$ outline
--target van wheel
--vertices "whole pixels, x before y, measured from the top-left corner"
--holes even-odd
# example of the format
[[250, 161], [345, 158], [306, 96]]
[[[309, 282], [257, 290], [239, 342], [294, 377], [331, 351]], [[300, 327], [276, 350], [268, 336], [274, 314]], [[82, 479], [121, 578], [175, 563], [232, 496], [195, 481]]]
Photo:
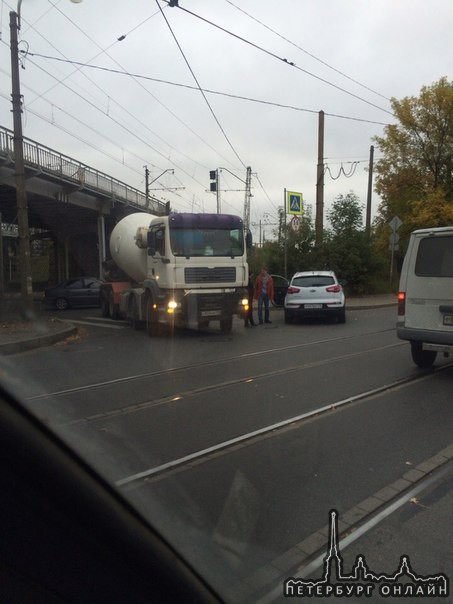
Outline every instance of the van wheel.
[[422, 343], [418, 342], [411, 342], [411, 350], [412, 358], [415, 364], [422, 368], [428, 368], [432, 366], [435, 360], [437, 355], [436, 351], [427, 350], [423, 350]]

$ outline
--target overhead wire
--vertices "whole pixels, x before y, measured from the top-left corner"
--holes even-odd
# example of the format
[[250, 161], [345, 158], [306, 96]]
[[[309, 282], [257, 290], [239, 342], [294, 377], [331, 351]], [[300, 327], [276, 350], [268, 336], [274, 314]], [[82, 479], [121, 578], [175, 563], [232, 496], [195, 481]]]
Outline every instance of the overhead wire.
[[[123, 34], [116, 39], [107, 49], [103, 49], [97, 42], [87, 35], [85, 31], [76, 24], [62, 11], [57, 6], [56, 9], [66, 18], [84, 35], [94, 44], [100, 49], [100, 52], [91, 59], [90, 62], [102, 54], [104, 54], [117, 65], [122, 69], [123, 69], [122, 65], [110, 55], [107, 51], [119, 42], [121, 42], [127, 38], [130, 34], [138, 29], [153, 17], [161, 13], [163, 11], [159, 5], [159, 10], [152, 14], [151, 16], [144, 19], [137, 25], [130, 30], [127, 34]], [[166, 104], [161, 101], [152, 93], [139, 82], [136, 82], [140, 87], [169, 113], [195, 136], [209, 148], [222, 158], [222, 154], [212, 146], [209, 142], [204, 139], [187, 124], [175, 113]], [[153, 134], [165, 142], [169, 146], [188, 159], [193, 159], [186, 156], [178, 150], [173, 147], [160, 136], [153, 132]], [[132, 116], [143, 126], [149, 130], [149, 127], [139, 120], [136, 116]], [[126, 109], [117, 103], [123, 110], [131, 115]], [[229, 159], [223, 158], [227, 161]]]
[[390, 99], [381, 93], [374, 90], [368, 86], [355, 79], [316, 56], [312, 53], [303, 48], [271, 27], [260, 20], [232, 2], [231, 0], [224, 0], [229, 4], [248, 17], [273, 33], [296, 48], [335, 72], [372, 93], [390, 102]]
[[205, 94], [180, 44], [162, 8], [159, 3], [159, 0], [155, 0], [157, 4], [173, 38], [196, 84], [208, 107], [210, 112], [224, 137], [233, 152], [244, 168], [247, 167], [246, 166], [233, 145], [220, 122]]
[[[50, 0], [48, 0], [57, 11], [66, 19], [81, 33], [100, 49], [100, 52], [91, 59], [89, 63], [94, 60], [100, 55], [104, 54], [123, 70], [121, 64], [112, 57], [107, 51], [119, 42], [124, 40], [127, 36], [138, 29], [152, 18], [159, 14], [159, 10], [142, 20], [128, 32], [122, 35], [105, 49], [104, 49], [90, 36], [62, 11]], [[166, 140], [149, 128], [149, 126], [135, 116], [115, 99], [113, 99], [114, 104], [131, 117], [142, 127], [150, 132], [169, 147], [187, 159], [194, 161], [194, 159], [189, 157], [174, 147]], [[149, 95], [176, 119], [205, 144], [215, 152], [217, 152], [210, 144], [201, 137], [192, 129], [164, 103], [163, 103], [147, 89], [137, 82], [145, 91]], [[105, 91], [93, 80], [90, 79], [86, 74], [82, 72], [85, 77], [105, 95]], [[63, 80], [59, 80], [56, 85], [63, 82]], [[179, 170], [181, 167], [174, 164]], [[69, 74], [69, 77], [74, 74]]]
[[328, 164], [325, 164], [325, 170], [323, 171], [327, 172], [332, 180], [338, 180], [342, 174], [344, 176], [347, 178], [350, 178], [355, 174], [357, 167], [360, 162], [358, 161], [354, 161], [356, 162], [348, 162], [352, 164], [351, 165], [349, 172], [347, 174], [344, 168], [343, 164], [342, 162], [339, 170], [337, 176], [333, 176], [329, 166]]
[[[267, 49], [260, 45], [221, 26], [198, 14], [183, 7], [176, 3], [177, 4], [171, 5], [178, 8], [184, 12], [208, 24], [254, 48], [286, 64], [291, 67], [308, 75], [348, 95], [388, 114], [393, 115], [392, 112], [365, 99], [356, 94], [349, 91], [299, 66], [294, 62], [280, 56], [274, 52]], [[169, 4], [170, 0], [162, 0]]]
[[[222, 156], [216, 149], [201, 137], [191, 128], [178, 117], [175, 113], [170, 110], [168, 106], [163, 103], [148, 90], [143, 87], [144, 90], [151, 96], [167, 111], [181, 123], [198, 138], [212, 150], [219, 155]], [[148, 126], [131, 113], [114, 99], [113, 102], [140, 124], [172, 149], [186, 158], [196, 163], [196, 159], [189, 157], [174, 147], [167, 141], [151, 130], [150, 130]], [[50, 4], [87, 38], [99, 48], [101, 48], [101, 52], [96, 55], [95, 58], [105, 53], [111, 60], [121, 67], [119, 63], [113, 59], [106, 50], [102, 48], [82, 29], [50, 0], [49, 0]], [[127, 35], [136, 30], [148, 20], [159, 13], [157, 10], [155, 13], [143, 20], [126, 34], [124, 34], [108, 47], [107, 50], [112, 47], [116, 43], [125, 39]], [[65, 85], [64, 82], [67, 78], [57, 79], [55, 75], [51, 74], [53, 78], [57, 80], [57, 83], [48, 91], [42, 94], [46, 94], [56, 86], [60, 84]], [[86, 74], [83, 74], [88, 80], [93, 85], [105, 94], [104, 90], [93, 80], [87, 77]], [[172, 161], [173, 165], [190, 177], [190, 175], [179, 165], [176, 162]], [[137, 138], [142, 142], [144, 142], [142, 138], [133, 132], [129, 130], [129, 133]], [[163, 157], [165, 157], [165, 155], [158, 151], [148, 143], [149, 146]], [[203, 184], [197, 180], [193, 179], [197, 184], [203, 186]], [[101, 112], [111, 119], [113, 119], [111, 115]], [[47, 38], [44, 38], [51, 46], [55, 48], [49, 41]], [[75, 93], [72, 88], [66, 85], [67, 88]], [[80, 98], [84, 99], [84, 97], [78, 93]], [[41, 35], [39, 31], [36, 30], [39, 35]], [[208, 169], [206, 165], [202, 167]], [[93, 106], [89, 101], [85, 101], [90, 103]]]
[[[248, 97], [242, 97], [238, 95], [234, 95], [226, 93], [222, 93], [218, 91], [206, 90], [208, 89], [202, 89], [199, 85], [197, 80], [195, 79], [198, 85], [198, 88], [193, 87], [189, 86], [184, 87], [200, 90], [200, 92], [203, 90], [208, 94], [217, 94], [231, 97], [249, 101], [250, 102], [255, 102], [267, 104], [285, 108], [289, 108], [294, 110], [311, 112], [312, 113], [318, 113], [318, 111], [293, 107], [285, 105], [257, 99], [253, 99]], [[351, 119], [353, 120], [379, 124], [383, 125], [387, 125], [380, 122], [376, 122], [369, 120], [363, 120], [359, 118], [355, 118], [351, 117], [338, 115], [334, 114], [324, 113], [327, 115], [344, 119]], [[265, 193], [268, 199], [276, 210], [275, 205], [270, 198], [258, 178], [257, 179], [261, 187]], [[125, 38], [123, 36], [122, 38], [118, 38], [117, 41], [112, 44], [109, 48], [115, 44]], [[135, 74], [130, 74], [131, 76], [135, 78], [136, 77], [138, 78], [142, 76], [138, 76]], [[96, 66], [88, 65], [86, 64], [82, 66], [85, 66], [97, 68]], [[180, 85], [178, 84], [170, 82], [163, 82], [166, 83], [171, 84], [177, 86], [175, 85]], [[103, 50], [102, 52], [98, 53], [95, 58], [100, 55], [103, 54]], [[281, 59], [280, 57], [280, 59], [285, 61], [287, 63], [289, 62], [285, 59]], [[33, 56], [32, 53], [29, 53], [29, 56]], [[52, 2], [50, 3], [54, 6], [55, 6]], [[136, 29], [140, 26], [137, 26], [137, 27], [133, 29]], [[152, 80], [154, 78], [148, 78]], [[69, 86], [69, 90], [73, 90], [70, 88]], [[108, 55], [109, 57], [108, 53], [104, 53]], [[132, 135], [133, 133], [129, 131]], [[155, 79], [154, 80], [158, 81], [160, 81]], [[162, 10], [160, 6], [160, 10]], [[191, 11], [187, 11], [185, 12], [189, 12]], [[36, 55], [34, 56], [38, 56], [40, 55]], [[136, 119], [134, 115], [134, 119]], [[240, 160], [239, 155], [238, 158]], [[242, 165], [244, 165], [242, 161]], [[156, 14], [158, 13], [153, 13]], [[224, 28], [219, 28], [222, 29]], [[130, 30], [133, 31], [135, 30]], [[223, 30], [226, 31], [228, 30]], [[230, 33], [232, 32], [227, 32]], [[201, 184], [203, 183], [198, 183]]]
[[[135, 79], [142, 79], [177, 87], [193, 90], [199, 90], [198, 87], [144, 75], [132, 72], [116, 70], [116, 69], [76, 61], [37, 53], [27, 52], [29, 56], [73, 64], [88, 68], [131, 77]], [[299, 107], [292, 105], [250, 97], [206, 88], [202, 88], [203, 92], [210, 94], [261, 104], [287, 109], [315, 114], [319, 114], [318, 110]], [[366, 123], [385, 126], [389, 125], [389, 122], [384, 122], [351, 116], [342, 115], [325, 111], [323, 115], [337, 118]]]

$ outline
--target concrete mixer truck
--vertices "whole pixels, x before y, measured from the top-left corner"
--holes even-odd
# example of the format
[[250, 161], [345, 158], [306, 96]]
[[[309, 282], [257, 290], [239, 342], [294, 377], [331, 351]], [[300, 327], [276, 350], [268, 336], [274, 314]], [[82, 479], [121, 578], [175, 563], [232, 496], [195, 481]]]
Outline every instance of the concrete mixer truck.
[[128, 319], [135, 330], [145, 326], [149, 336], [156, 335], [159, 325], [199, 328], [207, 327], [213, 321], [219, 321], [221, 331], [230, 332], [234, 315], [244, 316], [247, 310], [247, 296], [248, 268], [246, 251], [251, 245], [250, 233], [245, 233], [242, 219], [237, 216], [222, 214], [171, 213], [166, 216], [154, 216], [143, 213], [135, 213], [124, 218], [113, 229], [110, 239], [110, 252], [114, 266], [104, 276], [105, 282], [101, 287], [101, 312], [104, 317]]

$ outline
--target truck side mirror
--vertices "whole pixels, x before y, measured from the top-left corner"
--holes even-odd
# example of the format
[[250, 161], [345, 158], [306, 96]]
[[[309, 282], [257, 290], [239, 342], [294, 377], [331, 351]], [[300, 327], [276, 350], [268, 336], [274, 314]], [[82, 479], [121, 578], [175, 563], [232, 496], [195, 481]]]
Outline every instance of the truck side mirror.
[[153, 232], [148, 232], [147, 242], [148, 250], [148, 256], [153, 256], [156, 254], [156, 250], [155, 233]]
[[253, 240], [251, 231], [247, 231], [246, 236], [246, 247], [247, 249], [251, 249], [253, 244]]

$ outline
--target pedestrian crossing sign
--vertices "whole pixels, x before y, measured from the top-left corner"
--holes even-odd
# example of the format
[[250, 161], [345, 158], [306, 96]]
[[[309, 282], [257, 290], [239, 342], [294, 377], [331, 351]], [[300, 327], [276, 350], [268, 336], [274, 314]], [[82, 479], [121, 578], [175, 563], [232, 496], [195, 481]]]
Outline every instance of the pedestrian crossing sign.
[[301, 215], [303, 212], [303, 197], [302, 193], [287, 191], [287, 214]]

